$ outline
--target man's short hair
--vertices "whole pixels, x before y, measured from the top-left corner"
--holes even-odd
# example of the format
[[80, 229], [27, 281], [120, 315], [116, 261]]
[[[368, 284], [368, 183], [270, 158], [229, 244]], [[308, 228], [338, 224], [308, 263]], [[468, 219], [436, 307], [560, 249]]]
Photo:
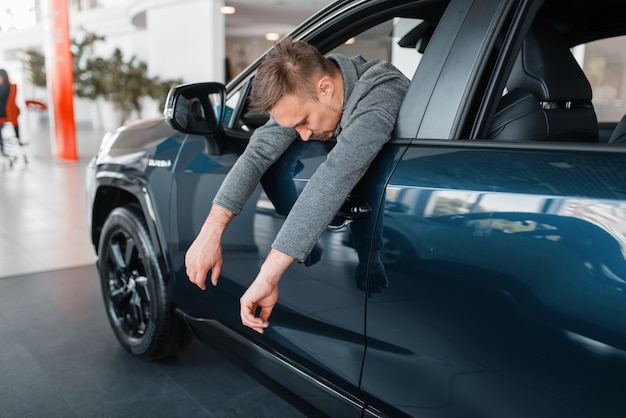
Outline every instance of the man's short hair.
[[315, 81], [324, 75], [334, 76], [339, 71], [338, 67], [330, 60], [325, 57], [313, 46], [303, 41], [295, 41], [291, 38], [287, 37], [277, 43], [269, 52], [258, 68], [253, 84], [250, 96], [250, 108], [256, 110], [269, 111], [283, 95], [294, 94], [306, 99], [317, 100], [317, 94]]

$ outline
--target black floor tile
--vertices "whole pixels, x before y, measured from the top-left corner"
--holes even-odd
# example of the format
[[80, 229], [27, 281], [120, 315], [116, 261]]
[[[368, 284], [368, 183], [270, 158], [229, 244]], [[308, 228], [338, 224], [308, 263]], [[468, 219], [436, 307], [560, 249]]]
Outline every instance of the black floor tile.
[[212, 349], [195, 341], [179, 355], [166, 361], [150, 363], [134, 358], [119, 346], [107, 321], [100, 293], [95, 266], [87, 266], [43, 273], [0, 279], [0, 417], [228, 417], [247, 416], [298, 417], [302, 414]]

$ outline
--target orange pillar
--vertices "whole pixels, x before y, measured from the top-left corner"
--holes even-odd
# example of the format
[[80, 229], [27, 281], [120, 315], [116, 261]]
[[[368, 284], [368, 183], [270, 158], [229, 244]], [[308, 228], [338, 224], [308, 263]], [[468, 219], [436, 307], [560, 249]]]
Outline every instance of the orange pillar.
[[76, 133], [74, 115], [74, 100], [72, 57], [70, 47], [68, 8], [68, 0], [44, 0], [42, 4], [44, 11], [43, 15], [46, 29], [45, 39], [47, 83], [50, 97], [50, 104], [49, 108], [52, 113], [51, 133], [53, 138], [53, 149], [56, 156], [63, 159], [76, 161], [78, 159], [76, 145]]

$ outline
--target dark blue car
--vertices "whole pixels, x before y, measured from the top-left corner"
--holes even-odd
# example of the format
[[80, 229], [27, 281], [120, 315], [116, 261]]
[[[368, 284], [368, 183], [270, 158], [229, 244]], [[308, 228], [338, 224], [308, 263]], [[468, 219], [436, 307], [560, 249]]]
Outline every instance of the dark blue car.
[[623, 417], [626, 411], [626, 122], [618, 123], [626, 111], [626, 1], [610, 0], [344, 0], [327, 7], [290, 34], [313, 44], [323, 53], [341, 53], [391, 61], [412, 80], [392, 136], [319, 241], [309, 262], [291, 265], [281, 280], [280, 298], [264, 335], [240, 325], [239, 298], [255, 276], [294, 199], [333, 146], [333, 142], [298, 141], [275, 163], [223, 237], [224, 262], [218, 286], [202, 291], [186, 279], [184, 257], [207, 215], [214, 195], [255, 129], [265, 123], [269, 115], [247, 110], [247, 95], [261, 58], [227, 85], [203, 83], [178, 86], [170, 92], [164, 118], [133, 123], [108, 134], [87, 172], [92, 232], [107, 315], [120, 344], [137, 357], [152, 361], [177, 354], [193, 335], [267, 377], [275, 390], [289, 391], [300, 399], [297, 406], [308, 414], [337, 416], [502, 417]]

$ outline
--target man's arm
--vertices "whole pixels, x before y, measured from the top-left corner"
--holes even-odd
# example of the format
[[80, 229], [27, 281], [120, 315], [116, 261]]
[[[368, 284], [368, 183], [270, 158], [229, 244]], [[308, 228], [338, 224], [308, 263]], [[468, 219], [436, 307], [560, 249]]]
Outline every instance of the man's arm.
[[[363, 175], [384, 144], [389, 140], [408, 82], [400, 78], [390, 77], [391, 83], [378, 83], [367, 90], [373, 93], [358, 102], [363, 108], [353, 111], [349, 126], [345, 127], [335, 146], [314, 174], [291, 210], [272, 246], [272, 248], [257, 277], [240, 300], [240, 312], [242, 323], [260, 333], [269, 325], [268, 319], [278, 299], [278, 283], [282, 275], [293, 261], [297, 259], [303, 261], [346, 197]], [[260, 306], [261, 310], [259, 317], [255, 318], [255, 312]]]
[[297, 137], [297, 133], [294, 129], [284, 128], [277, 124], [271, 117], [268, 122], [253, 133], [249, 143], [243, 153], [237, 160], [223, 182], [214, 199], [213, 203], [232, 211], [235, 215], [239, 214], [245, 203], [253, 192], [266, 170], [285, 152]]
[[206, 289], [206, 280], [208, 272], [211, 271], [211, 283], [216, 286], [220, 275], [222, 263], [222, 258], [221, 239], [226, 228], [234, 216], [233, 212], [218, 205], [214, 204], [198, 235], [187, 252], [185, 258], [186, 272], [190, 281], [203, 290]]
[[186, 272], [190, 281], [198, 286], [202, 290], [206, 289], [207, 274], [211, 270], [211, 284], [217, 285], [223, 260], [221, 242], [224, 231], [235, 215], [237, 215], [253, 191], [263, 173], [289, 146], [298, 134], [292, 129], [284, 129], [271, 120], [265, 126], [258, 129], [253, 135], [247, 148], [237, 161], [223, 182], [213, 202], [213, 206], [198, 235], [187, 252], [185, 258]]

